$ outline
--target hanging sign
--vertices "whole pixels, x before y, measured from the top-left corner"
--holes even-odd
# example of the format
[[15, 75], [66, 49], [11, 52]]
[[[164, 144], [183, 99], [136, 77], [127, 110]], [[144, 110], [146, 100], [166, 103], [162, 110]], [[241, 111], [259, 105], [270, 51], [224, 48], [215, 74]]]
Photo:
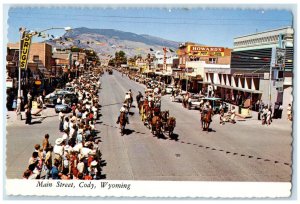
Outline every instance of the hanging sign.
[[27, 67], [27, 60], [28, 62], [29, 53], [31, 42], [32, 35], [28, 34], [25, 34], [25, 36], [23, 40], [21, 52], [20, 67], [22, 69], [26, 69]]

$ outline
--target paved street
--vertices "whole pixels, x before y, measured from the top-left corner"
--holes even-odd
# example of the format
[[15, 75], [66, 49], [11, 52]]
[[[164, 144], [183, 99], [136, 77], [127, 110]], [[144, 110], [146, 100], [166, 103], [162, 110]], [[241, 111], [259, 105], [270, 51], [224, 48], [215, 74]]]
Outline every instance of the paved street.
[[[214, 116], [211, 126], [212, 132], [203, 132], [200, 126], [198, 110], [185, 110], [180, 103], [171, 102], [169, 94], [162, 98], [162, 110], [170, 110], [170, 116], [176, 117], [177, 125], [174, 132], [177, 139], [167, 137], [163, 138], [154, 137], [148, 128], [143, 125], [138, 112], [138, 108], [132, 108], [133, 115], [129, 116], [130, 123], [127, 127], [127, 135], [121, 136], [119, 127], [116, 123], [119, 110], [123, 103], [125, 92], [131, 89], [135, 98], [139, 90], [144, 93], [144, 86], [128, 79], [128, 77], [123, 77], [115, 70], [113, 75], [106, 74], [101, 78], [102, 88], [100, 92], [101, 114], [100, 122], [95, 127], [100, 131], [102, 155], [107, 164], [103, 168], [106, 179], [135, 180], [181, 180], [216, 181], [291, 181], [291, 155], [292, 149], [291, 124], [284, 119], [274, 120], [270, 127], [260, 125], [260, 121], [255, 118], [238, 121], [234, 124], [219, 125], [219, 115]], [[61, 136], [58, 127], [58, 117], [53, 109], [46, 109], [43, 114], [45, 118], [40, 117], [33, 120], [42, 122], [26, 126], [24, 121], [17, 121], [12, 117], [7, 120], [7, 166], [7, 178], [21, 178], [33, 149], [34, 144], [41, 143], [45, 133], [50, 133], [50, 142], [54, 144], [55, 139]]]

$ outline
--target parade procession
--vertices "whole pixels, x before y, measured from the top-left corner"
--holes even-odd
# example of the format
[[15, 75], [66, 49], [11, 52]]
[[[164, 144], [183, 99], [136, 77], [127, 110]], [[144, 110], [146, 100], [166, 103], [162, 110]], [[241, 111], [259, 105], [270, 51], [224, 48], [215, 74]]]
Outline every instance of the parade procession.
[[[293, 137], [292, 126], [294, 121], [293, 82], [294, 28], [289, 24], [268, 24], [269, 20], [257, 30], [252, 27], [243, 29], [213, 30], [213, 26], [203, 29], [188, 24], [176, 25], [189, 27], [191, 29], [179, 29], [168, 23], [183, 20], [185, 16], [178, 10], [154, 10], [159, 17], [149, 17], [144, 23], [152, 18], [171, 27], [176, 34], [172, 34], [159, 24], [158, 29], [151, 29], [146, 26], [138, 25], [125, 27], [117, 23], [87, 21], [85, 15], [99, 15], [93, 11], [78, 10], [74, 14], [83, 12], [84, 21], [74, 22], [70, 19], [70, 24], [56, 16], [59, 26], [46, 28], [48, 24], [27, 24], [9, 28], [6, 63], [6, 175], [8, 179], [47, 180], [137, 180], [160, 181], [193, 181], [290, 182], [292, 174], [292, 147]], [[113, 10], [109, 10], [107, 19], [114, 19], [124, 15]], [[125, 19], [138, 18], [140, 23], [144, 18], [130, 14], [130, 8]], [[19, 10], [16, 8], [9, 11], [13, 20]], [[188, 11], [202, 19], [201, 12], [203, 12]], [[253, 9], [250, 19], [259, 18]], [[49, 10], [45, 9], [45, 15], [56, 14]], [[146, 15], [155, 15], [145, 9]], [[225, 13], [231, 19], [231, 13]], [[165, 32], [165, 36], [157, 30]], [[231, 34], [223, 35], [226, 31]]]

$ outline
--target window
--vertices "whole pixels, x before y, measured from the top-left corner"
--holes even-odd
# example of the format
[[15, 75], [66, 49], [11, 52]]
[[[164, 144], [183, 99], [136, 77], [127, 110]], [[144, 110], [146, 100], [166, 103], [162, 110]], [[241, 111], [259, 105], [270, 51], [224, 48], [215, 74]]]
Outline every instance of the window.
[[39, 56], [38, 55], [34, 55], [33, 57], [33, 61], [36, 62], [40, 61], [39, 60]]
[[212, 64], [216, 64], [217, 60], [216, 58], [209, 58], [209, 63]]

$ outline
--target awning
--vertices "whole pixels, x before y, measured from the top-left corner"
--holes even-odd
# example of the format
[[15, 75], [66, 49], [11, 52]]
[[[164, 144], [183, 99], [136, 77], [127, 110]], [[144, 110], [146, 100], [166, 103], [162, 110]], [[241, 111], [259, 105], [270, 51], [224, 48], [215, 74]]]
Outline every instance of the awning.
[[198, 81], [198, 83], [207, 84], [213, 84], [210, 82]]
[[245, 92], [253, 93], [262, 94], [263, 92], [258, 90], [254, 90], [242, 88], [229, 86], [227, 85], [213, 84], [212, 85], [219, 87], [231, 89]]

